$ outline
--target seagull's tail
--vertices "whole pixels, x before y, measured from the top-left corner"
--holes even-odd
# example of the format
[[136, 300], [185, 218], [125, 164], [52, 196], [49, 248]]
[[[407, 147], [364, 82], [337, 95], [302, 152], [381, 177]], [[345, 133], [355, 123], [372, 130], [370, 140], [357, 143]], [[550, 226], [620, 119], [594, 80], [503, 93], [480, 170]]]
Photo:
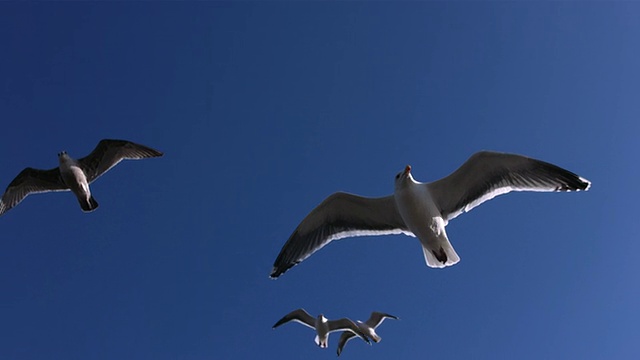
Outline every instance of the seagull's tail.
[[99, 205], [97, 201], [96, 201], [92, 195], [88, 200], [79, 198], [79, 202], [81, 207], [84, 212], [90, 212], [95, 210]]
[[371, 341], [372, 340], [376, 343], [380, 342], [381, 341], [381, 337], [374, 332], [372, 332], [369, 337], [370, 337]]
[[434, 268], [442, 268], [453, 265], [459, 262], [460, 258], [453, 248], [448, 239], [444, 238], [445, 239], [440, 239], [436, 242], [432, 244], [422, 245], [424, 255], [427, 266]]
[[328, 346], [328, 338], [320, 339], [320, 338], [317, 334], [314, 340], [316, 344], [321, 348], [327, 348]]

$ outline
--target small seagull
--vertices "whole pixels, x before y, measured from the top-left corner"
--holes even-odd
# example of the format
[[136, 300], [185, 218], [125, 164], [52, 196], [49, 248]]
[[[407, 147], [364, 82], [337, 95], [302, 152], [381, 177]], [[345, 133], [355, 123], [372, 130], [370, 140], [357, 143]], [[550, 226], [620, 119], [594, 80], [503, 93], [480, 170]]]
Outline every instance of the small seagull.
[[[357, 319], [356, 324], [365, 335], [376, 343], [380, 342], [382, 338], [376, 334], [375, 329], [387, 318], [398, 320], [398, 317], [389, 314], [378, 312], [372, 312], [370, 317], [365, 323]], [[337, 354], [339, 357], [343, 349], [343, 348], [349, 340], [350, 340], [355, 336], [350, 332], [344, 331], [339, 340], [337, 351]]]
[[113, 140], [105, 139], [100, 141], [94, 150], [86, 157], [76, 160], [72, 158], [64, 151], [58, 153], [59, 166], [53, 169], [45, 170], [26, 168], [10, 183], [0, 201], [0, 216], [17, 205], [27, 196], [32, 193], [38, 193], [54, 191], [72, 191], [76, 196], [83, 211], [90, 212], [97, 208], [98, 204], [92, 195], [89, 186], [95, 180], [114, 166], [124, 159], [139, 159], [155, 157], [161, 157], [163, 153], [145, 146], [122, 140]]
[[270, 277], [274, 279], [334, 240], [355, 236], [401, 234], [417, 237], [420, 241], [426, 263], [429, 267], [440, 268], [457, 264], [460, 259], [448, 239], [445, 228], [449, 221], [496, 196], [513, 191], [531, 191], [548, 192], [589, 190], [589, 181], [569, 171], [549, 163], [519, 155], [486, 151], [482, 151], [473, 155], [459, 168], [447, 177], [428, 183], [416, 182], [411, 174], [411, 166], [407, 165], [405, 169], [395, 176], [395, 189], [393, 195], [377, 198], [369, 198], [341, 192], [332, 194], [305, 217], [284, 245], [275, 261]]
[[273, 326], [274, 329], [281, 325], [290, 321], [296, 321], [315, 330], [317, 334], [315, 338], [315, 342], [320, 348], [328, 348], [328, 339], [329, 333], [337, 331], [347, 331], [359, 337], [370, 345], [370, 341], [358, 326], [354, 322], [347, 318], [343, 318], [336, 320], [329, 320], [321, 314], [314, 318], [302, 308], [295, 310], [286, 315], [275, 324]]

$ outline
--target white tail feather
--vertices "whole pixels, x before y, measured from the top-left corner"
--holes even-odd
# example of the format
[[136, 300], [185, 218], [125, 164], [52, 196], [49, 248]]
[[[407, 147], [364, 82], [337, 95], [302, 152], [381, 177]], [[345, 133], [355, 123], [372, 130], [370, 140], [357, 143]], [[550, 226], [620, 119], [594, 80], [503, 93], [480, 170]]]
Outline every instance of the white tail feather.
[[[453, 265], [459, 262], [460, 258], [451, 245], [447, 238], [445, 241], [438, 241], [438, 243], [433, 245], [437, 246], [437, 249], [430, 249], [430, 247], [422, 246], [424, 256], [427, 266], [434, 268], [442, 268]], [[440, 262], [433, 253], [432, 250], [439, 252], [441, 248], [446, 254], [447, 259], [445, 263]]]

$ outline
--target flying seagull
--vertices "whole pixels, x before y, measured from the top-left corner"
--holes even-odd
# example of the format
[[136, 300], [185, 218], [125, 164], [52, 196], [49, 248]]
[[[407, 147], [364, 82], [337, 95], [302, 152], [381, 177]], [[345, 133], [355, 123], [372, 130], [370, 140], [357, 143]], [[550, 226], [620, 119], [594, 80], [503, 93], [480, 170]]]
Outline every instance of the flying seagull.
[[[385, 318], [388, 318], [397, 320], [397, 317], [389, 314], [378, 312], [372, 312], [370, 318], [365, 322], [360, 321], [356, 321], [356, 324], [365, 335], [376, 343], [380, 342], [382, 338], [376, 334], [375, 329], [383, 322]], [[342, 334], [339, 340], [337, 351], [337, 354], [339, 357], [346, 343], [354, 337], [353, 333], [345, 331]]]
[[428, 183], [416, 182], [412, 176], [410, 165], [395, 176], [395, 189], [392, 195], [379, 198], [369, 198], [341, 192], [332, 194], [306, 216], [285, 243], [274, 263], [270, 278], [276, 278], [332, 241], [348, 237], [370, 235], [403, 234], [416, 237], [420, 240], [425, 260], [429, 267], [440, 268], [456, 264], [460, 259], [447, 238], [445, 227], [450, 220], [492, 198], [513, 191], [539, 191], [548, 192], [589, 190], [589, 181], [569, 171], [549, 163], [519, 155], [486, 151], [482, 151], [473, 155], [459, 168], [447, 177]]
[[328, 347], [328, 339], [329, 333], [337, 331], [346, 331], [353, 334], [361, 338], [366, 342], [370, 344], [370, 340], [366, 336], [354, 322], [347, 318], [343, 318], [336, 320], [329, 320], [321, 314], [314, 318], [308, 313], [304, 309], [300, 308], [289, 313], [273, 325], [274, 329], [283, 324], [292, 321], [298, 322], [315, 330], [316, 332], [315, 342], [319, 347], [324, 348]]
[[161, 157], [163, 153], [145, 146], [123, 140], [113, 140], [105, 139], [100, 141], [94, 150], [87, 156], [77, 160], [73, 159], [64, 151], [58, 153], [59, 166], [53, 169], [45, 170], [26, 168], [10, 183], [0, 201], [0, 216], [17, 205], [29, 194], [56, 191], [71, 191], [76, 196], [83, 211], [88, 212], [95, 210], [99, 205], [92, 195], [89, 186], [95, 180], [114, 166], [124, 159], [139, 159], [155, 157]]

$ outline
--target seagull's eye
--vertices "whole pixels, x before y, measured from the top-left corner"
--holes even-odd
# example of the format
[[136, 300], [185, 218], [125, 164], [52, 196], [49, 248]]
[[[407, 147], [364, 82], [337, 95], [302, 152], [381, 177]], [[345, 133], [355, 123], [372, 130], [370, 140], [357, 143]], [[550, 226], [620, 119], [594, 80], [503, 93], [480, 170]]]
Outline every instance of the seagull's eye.
[[395, 179], [398, 179], [400, 177], [400, 173], [398, 173], [395, 177]]

